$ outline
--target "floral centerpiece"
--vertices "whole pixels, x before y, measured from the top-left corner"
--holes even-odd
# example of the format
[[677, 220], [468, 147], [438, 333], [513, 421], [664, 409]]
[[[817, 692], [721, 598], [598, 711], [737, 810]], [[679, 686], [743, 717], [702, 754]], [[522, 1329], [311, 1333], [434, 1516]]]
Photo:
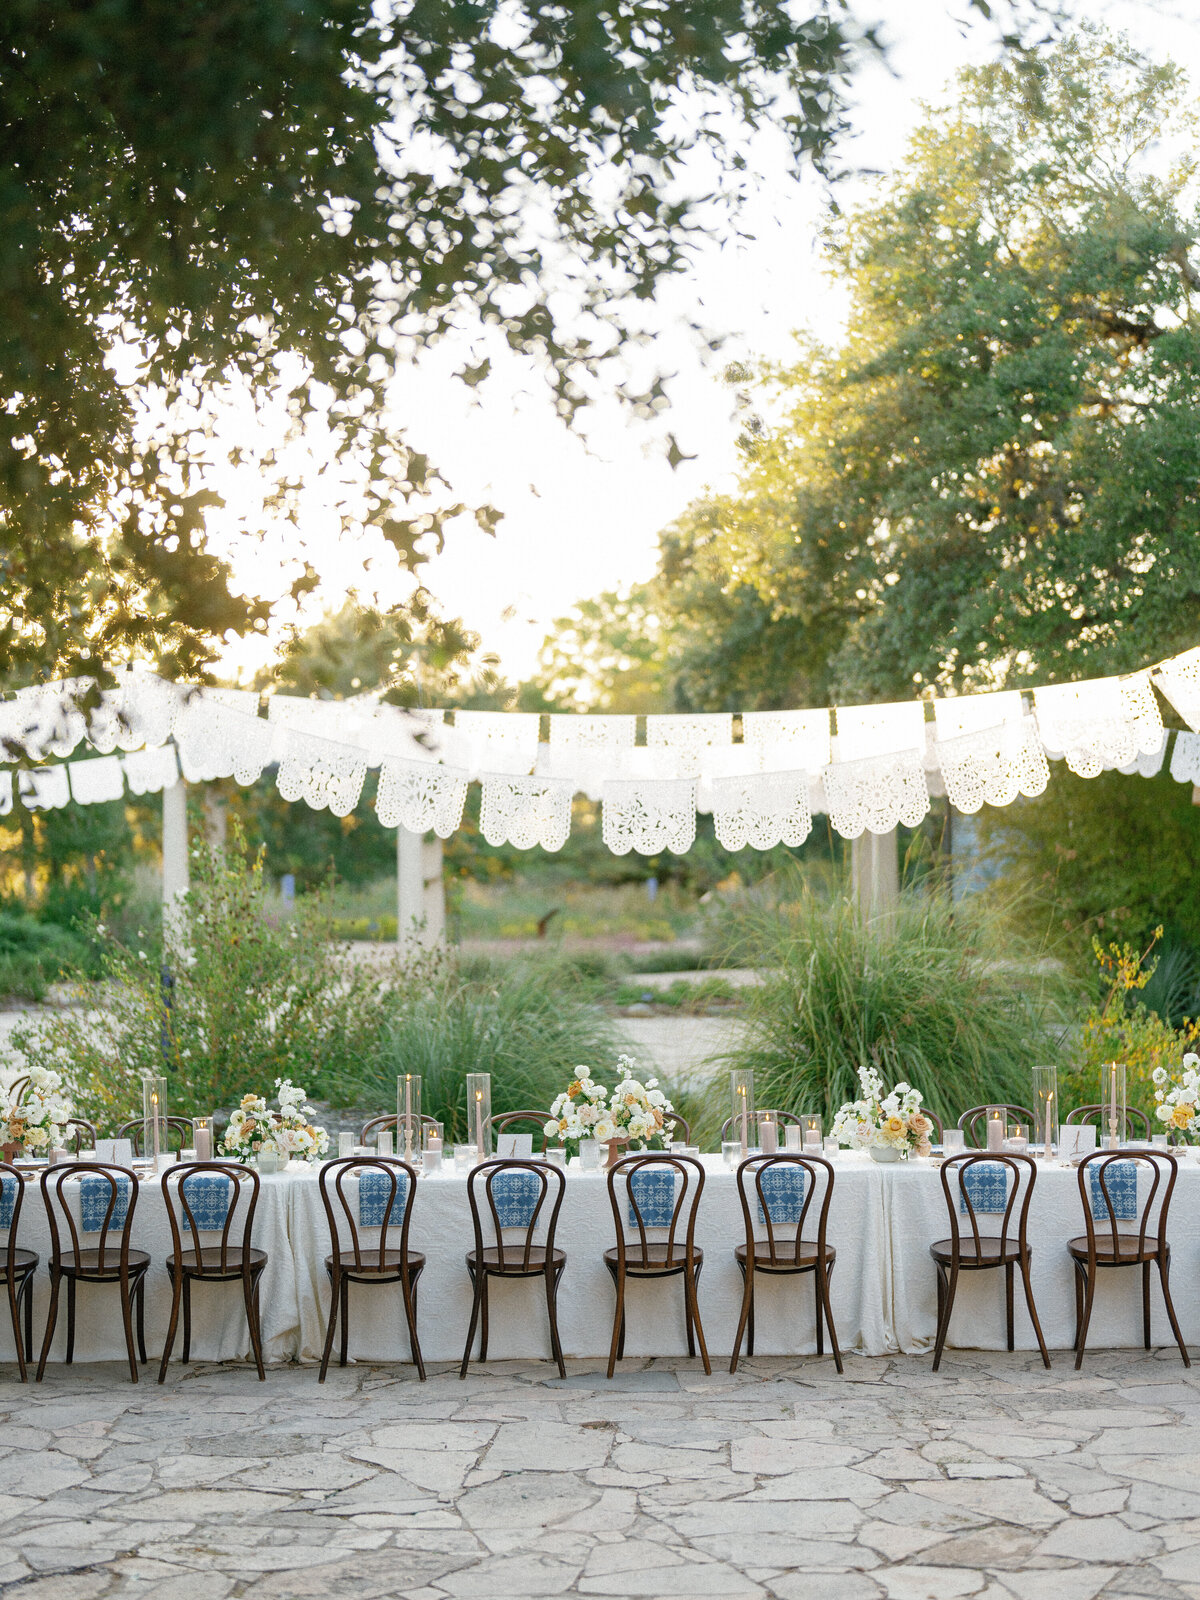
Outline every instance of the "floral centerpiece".
[[1169, 1130], [1179, 1133], [1192, 1133], [1200, 1130], [1200, 1056], [1190, 1052], [1183, 1057], [1182, 1072], [1178, 1082], [1172, 1082], [1166, 1069], [1159, 1065], [1152, 1073], [1156, 1106], [1156, 1116]]
[[5, 1086], [9, 1098], [2, 1147], [5, 1160], [20, 1153], [45, 1155], [51, 1148], [64, 1146], [66, 1126], [72, 1115], [72, 1101], [65, 1092], [60, 1073], [36, 1065], [25, 1074]]
[[577, 1066], [575, 1078], [553, 1103], [544, 1130], [547, 1137], [576, 1148], [580, 1139], [592, 1139], [610, 1144], [610, 1161], [617, 1143], [627, 1144], [632, 1149], [666, 1149], [673, 1129], [673, 1106], [653, 1076], [643, 1082], [635, 1076], [637, 1063], [630, 1056], [621, 1054], [616, 1061], [621, 1077], [612, 1092], [592, 1079], [589, 1067]]
[[222, 1139], [221, 1148], [223, 1154], [245, 1160], [256, 1157], [264, 1150], [273, 1151], [284, 1161], [293, 1158], [314, 1161], [324, 1154], [330, 1145], [327, 1131], [313, 1123], [314, 1109], [306, 1103], [306, 1092], [286, 1079], [276, 1079], [279, 1110], [272, 1110], [264, 1097], [247, 1093], [232, 1114]]
[[858, 1069], [862, 1097], [841, 1107], [834, 1118], [832, 1133], [841, 1143], [867, 1150], [875, 1159], [884, 1161], [900, 1159], [912, 1153], [927, 1157], [931, 1152], [932, 1121], [921, 1110], [921, 1094], [905, 1082], [900, 1082], [885, 1097], [880, 1075], [872, 1066]]

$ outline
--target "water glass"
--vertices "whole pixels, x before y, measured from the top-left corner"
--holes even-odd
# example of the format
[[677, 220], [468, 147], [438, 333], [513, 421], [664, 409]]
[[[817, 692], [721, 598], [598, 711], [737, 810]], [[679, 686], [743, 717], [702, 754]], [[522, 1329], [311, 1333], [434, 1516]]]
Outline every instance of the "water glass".
[[824, 1140], [823, 1147], [823, 1152], [826, 1158], [829, 1159], [838, 1155], [840, 1148], [838, 1139], [832, 1135], [827, 1135]]
[[455, 1144], [453, 1153], [455, 1170], [457, 1174], [465, 1174], [470, 1168], [474, 1166], [477, 1154], [477, 1147], [472, 1144]]
[[600, 1146], [599, 1141], [592, 1139], [580, 1139], [579, 1146], [580, 1168], [584, 1171], [598, 1171], [600, 1162]]
[[355, 1136], [352, 1131], [343, 1131], [338, 1133], [338, 1152], [339, 1158], [351, 1158], [354, 1152]]
[[678, 1153], [698, 1160], [701, 1155], [700, 1146], [685, 1145]]
[[549, 1164], [565, 1171], [567, 1166], [566, 1151], [561, 1147], [553, 1147], [547, 1149], [545, 1153], [546, 1159]]
[[943, 1150], [946, 1157], [965, 1153], [965, 1132], [959, 1127], [949, 1127], [944, 1130], [943, 1141]]
[[739, 1165], [741, 1148], [740, 1141], [732, 1140], [722, 1141], [721, 1152], [725, 1166], [730, 1170], [734, 1170]]
[[182, 1148], [179, 1153], [179, 1159], [181, 1164], [187, 1164], [195, 1162], [197, 1158], [196, 1152], [194, 1148]]
[[1169, 1138], [1168, 1134], [1156, 1133], [1152, 1137], [1152, 1144], [1154, 1148], [1165, 1151], [1169, 1149]]
[[801, 1153], [803, 1148], [803, 1141], [804, 1129], [799, 1125], [788, 1124], [785, 1128], [785, 1150], [792, 1153]]

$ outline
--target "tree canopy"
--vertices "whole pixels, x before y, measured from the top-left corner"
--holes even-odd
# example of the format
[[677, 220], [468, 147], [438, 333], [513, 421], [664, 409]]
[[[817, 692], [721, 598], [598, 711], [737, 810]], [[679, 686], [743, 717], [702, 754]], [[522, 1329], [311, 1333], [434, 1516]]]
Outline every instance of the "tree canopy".
[[[676, 572], [681, 603], [690, 608], [698, 586], [728, 608], [748, 607], [761, 633], [784, 646], [778, 679], [794, 703], [908, 696], [925, 685], [958, 690], [1126, 670], [1200, 641], [1200, 261], [1195, 182], [1200, 155], [1181, 69], [1144, 61], [1125, 40], [1088, 25], [1019, 65], [1009, 60], [963, 72], [952, 104], [931, 111], [893, 176], [830, 229], [830, 267], [848, 290], [847, 334], [839, 344], [805, 343], [795, 365], [762, 374], [779, 420], [746, 440], [744, 475], [735, 493], [697, 505], [664, 538], [663, 576]], [[753, 662], [735, 639], [726, 664], [714, 650], [695, 687], [715, 705]]]
[[[132, 650], [181, 675], [202, 670], [222, 636], [265, 627], [271, 603], [241, 591], [227, 561], [207, 544], [214, 446], [207, 396], [230, 383], [258, 407], [273, 393], [293, 431], [321, 420], [331, 465], [354, 481], [341, 513], [344, 526], [377, 530], [409, 565], [457, 507], [419, 444], [386, 418], [383, 396], [394, 365], [453, 330], [480, 333], [460, 376], [477, 384], [487, 372], [489, 335], [542, 363], [565, 414], [583, 401], [585, 373], [618, 344], [634, 306], [687, 261], [694, 240], [727, 223], [751, 183], [743, 134], [767, 122], [784, 131], [796, 155], [826, 160], [845, 121], [845, 89], [866, 33], [846, 0], [710, 0], [702, 9], [673, 0], [479, 0], [448, 7], [431, 0], [107, 0], [10, 0], [0, 11], [0, 578], [8, 616], [0, 634], [0, 673], [18, 677], [94, 669]], [[299, 486], [281, 448], [264, 448], [259, 459], [272, 510], [295, 520]], [[301, 596], [317, 579], [302, 563], [291, 592]]]

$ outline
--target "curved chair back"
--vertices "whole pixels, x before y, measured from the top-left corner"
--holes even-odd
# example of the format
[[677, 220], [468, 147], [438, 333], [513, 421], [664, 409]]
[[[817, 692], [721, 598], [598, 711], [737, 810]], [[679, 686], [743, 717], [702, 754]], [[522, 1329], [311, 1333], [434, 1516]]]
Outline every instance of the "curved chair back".
[[[986, 1130], [981, 1126], [986, 1120], [988, 1105], [982, 1105], [967, 1109], [959, 1118], [957, 1126], [963, 1131], [966, 1142], [977, 1148], [984, 1148], [986, 1144]], [[1034, 1113], [1025, 1107], [1013, 1104], [1002, 1105], [1006, 1122], [1011, 1121], [1024, 1123], [1032, 1129], [1035, 1122]]]
[[534, 1129], [533, 1148], [545, 1151], [547, 1143], [544, 1127], [548, 1119], [546, 1113], [533, 1110], [518, 1110], [504, 1113], [493, 1114], [488, 1120], [493, 1136], [531, 1125]]
[[0, 1229], [6, 1228], [8, 1233], [6, 1260], [7, 1274], [11, 1282], [14, 1276], [18, 1232], [25, 1185], [20, 1171], [10, 1163], [0, 1162]]
[[[769, 1115], [781, 1126], [803, 1126], [803, 1116], [789, 1112], [772, 1110], [768, 1108], [763, 1108], [756, 1112], [757, 1116]], [[738, 1118], [732, 1115], [723, 1122], [720, 1134], [721, 1143], [731, 1140]], [[752, 1138], [751, 1143], [757, 1142]]]
[[[968, 1219], [975, 1259], [982, 1257], [982, 1238], [998, 1237], [1003, 1247], [1009, 1244], [1014, 1211], [1016, 1215], [1016, 1242], [1023, 1255], [1026, 1246], [1028, 1212], [1037, 1176], [1036, 1162], [1027, 1155], [992, 1152], [960, 1154], [946, 1158], [941, 1166], [941, 1181], [951, 1226], [952, 1267], [956, 1269], [961, 1258], [961, 1218]], [[985, 1229], [981, 1234], [979, 1219], [981, 1213], [1000, 1217], [998, 1230]]]
[[756, 1223], [765, 1229], [771, 1267], [800, 1266], [804, 1225], [817, 1195], [821, 1195], [817, 1219], [817, 1246], [820, 1259], [824, 1260], [828, 1217], [835, 1178], [832, 1164], [822, 1156], [779, 1153], [748, 1158], [738, 1166], [736, 1177], [745, 1227], [747, 1261], [763, 1259], [756, 1249]]
[[[693, 1157], [654, 1152], [621, 1158], [609, 1169], [608, 1186], [615, 1226], [619, 1273], [625, 1272], [632, 1244], [634, 1266], [672, 1267], [686, 1263], [690, 1271], [693, 1259], [696, 1212], [705, 1182], [705, 1171], [700, 1161]], [[666, 1231], [665, 1262], [652, 1262], [649, 1233]], [[678, 1254], [680, 1231], [683, 1235], [682, 1254]], [[636, 1242], [628, 1236], [636, 1229]]]
[[[380, 1131], [390, 1129], [398, 1136], [403, 1117], [395, 1113], [377, 1115], [364, 1124], [358, 1141], [360, 1145], [367, 1145], [371, 1137]], [[426, 1114], [421, 1114], [419, 1118], [420, 1129], [423, 1136], [437, 1129], [438, 1119]]]
[[[192, 1148], [194, 1137], [194, 1128], [192, 1120], [181, 1116], [170, 1115], [165, 1119], [167, 1126], [167, 1149], [175, 1151]], [[145, 1154], [144, 1148], [145, 1124], [143, 1118], [133, 1118], [118, 1127], [115, 1137], [119, 1139], [127, 1138], [131, 1140], [134, 1155], [139, 1157]]]
[[[1165, 1244], [1167, 1216], [1177, 1177], [1178, 1159], [1168, 1151], [1139, 1149], [1136, 1156], [1120, 1151], [1098, 1151], [1081, 1158], [1077, 1171], [1090, 1257], [1096, 1254], [1097, 1230], [1110, 1241], [1113, 1255], [1119, 1257], [1121, 1231], [1118, 1222], [1137, 1222], [1137, 1253], [1145, 1253], [1147, 1232], [1152, 1222], [1161, 1249]], [[1138, 1182], [1138, 1167], [1141, 1162], [1152, 1168], [1153, 1176], [1147, 1188]]]
[[97, 1141], [97, 1130], [91, 1122], [78, 1118], [69, 1118], [64, 1126], [64, 1136], [66, 1147], [72, 1148], [77, 1155], [83, 1149], [95, 1149]]
[[[161, 1176], [161, 1188], [170, 1225], [175, 1260], [184, 1263], [184, 1229], [188, 1236], [187, 1249], [192, 1251], [196, 1272], [203, 1270], [202, 1235], [220, 1232], [219, 1272], [227, 1273], [229, 1245], [235, 1218], [241, 1215], [240, 1241], [235, 1233], [234, 1244], [244, 1261], [250, 1249], [254, 1216], [259, 1197], [260, 1181], [257, 1171], [246, 1165], [229, 1162], [199, 1162], [173, 1166]], [[242, 1205], [243, 1191], [248, 1191], [247, 1203]]]
[[[102, 1272], [116, 1266], [123, 1276], [128, 1272], [131, 1231], [138, 1195], [138, 1180], [132, 1170], [113, 1164], [93, 1162], [68, 1162], [42, 1171], [40, 1182], [50, 1228], [52, 1265], [63, 1259], [59, 1219], [65, 1221], [72, 1261], [79, 1262], [84, 1247], [81, 1236], [96, 1233], [97, 1265]], [[80, 1188], [78, 1218], [62, 1188], [67, 1181], [78, 1181]]]
[[[399, 1158], [375, 1157], [350, 1157], [326, 1162], [319, 1170], [319, 1184], [335, 1257], [343, 1252], [343, 1240], [348, 1235], [356, 1269], [375, 1267], [384, 1270], [390, 1231], [394, 1249], [399, 1248], [402, 1262], [407, 1259], [411, 1214], [416, 1192], [417, 1174], [414, 1168]], [[379, 1227], [379, 1244], [364, 1244], [359, 1229]], [[355, 1195], [347, 1194], [346, 1179], [355, 1177]], [[364, 1200], [369, 1203], [369, 1221], [363, 1221]], [[369, 1188], [364, 1191], [364, 1178]]]
[[[557, 1224], [566, 1186], [565, 1172], [546, 1162], [513, 1158], [493, 1158], [474, 1167], [468, 1177], [467, 1190], [474, 1232], [476, 1259], [483, 1262], [484, 1229], [477, 1185], [481, 1185], [500, 1265], [510, 1262], [514, 1269], [529, 1273], [536, 1230], [545, 1213], [545, 1260], [551, 1260]], [[506, 1244], [504, 1235], [520, 1229], [524, 1243]], [[513, 1250], [521, 1251], [519, 1263]]]
[[[1137, 1107], [1126, 1106], [1124, 1121], [1124, 1134], [1126, 1138], [1142, 1138], [1149, 1142], [1151, 1135], [1151, 1123], [1146, 1113]], [[1084, 1125], [1094, 1123], [1101, 1132], [1106, 1131], [1103, 1126], [1106, 1109], [1102, 1104], [1089, 1104], [1074, 1108], [1065, 1118], [1065, 1125]]]

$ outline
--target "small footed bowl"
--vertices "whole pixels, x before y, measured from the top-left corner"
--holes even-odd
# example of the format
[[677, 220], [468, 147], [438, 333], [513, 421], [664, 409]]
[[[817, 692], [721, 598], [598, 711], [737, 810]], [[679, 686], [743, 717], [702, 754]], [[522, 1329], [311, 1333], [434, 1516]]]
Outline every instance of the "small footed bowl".
[[879, 1163], [884, 1164], [896, 1162], [902, 1159], [903, 1153], [899, 1148], [892, 1146], [881, 1146], [871, 1145], [868, 1150], [872, 1159]]

